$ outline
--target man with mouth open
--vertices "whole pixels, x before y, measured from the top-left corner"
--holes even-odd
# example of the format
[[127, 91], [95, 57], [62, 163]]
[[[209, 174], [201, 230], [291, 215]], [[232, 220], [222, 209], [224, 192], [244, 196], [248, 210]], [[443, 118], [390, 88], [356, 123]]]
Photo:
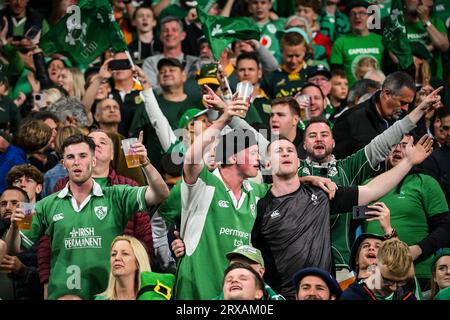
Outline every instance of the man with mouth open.
[[[160, 203], [168, 196], [168, 189], [162, 177], [148, 161], [146, 149], [142, 144], [142, 138], [132, 146], [149, 180], [149, 187], [133, 187], [122, 185], [103, 187], [92, 178], [92, 172], [97, 163], [95, 151], [96, 146], [92, 138], [79, 134], [67, 138], [62, 145], [63, 155], [62, 163], [68, 172], [69, 181], [64, 189], [47, 197], [36, 204], [31, 230], [18, 230], [16, 224], [12, 223], [5, 238], [12, 253], [20, 252], [20, 245], [28, 248], [44, 234], [49, 235], [52, 245], [52, 259], [51, 274], [48, 286], [48, 299], [55, 299], [68, 294], [77, 296], [83, 299], [93, 299], [94, 295], [105, 289], [108, 281], [110, 244], [115, 237], [123, 233], [129, 219], [138, 211], [147, 211], [147, 207]], [[23, 211], [18, 207], [11, 216], [11, 222], [21, 221], [24, 217]]]
[[424, 136], [414, 148], [411, 141], [408, 142], [407, 155], [398, 166], [374, 179], [368, 184], [364, 186], [342, 187], [338, 189], [334, 198], [330, 201], [324, 192], [314, 187], [302, 185], [297, 174], [300, 163], [295, 147], [288, 139], [282, 138], [271, 143], [268, 147], [266, 168], [272, 169], [273, 185], [264, 197], [258, 203], [257, 215], [251, 235], [253, 246], [261, 250], [266, 266], [265, 282], [288, 299], [295, 299], [295, 289], [292, 283], [292, 278], [296, 271], [304, 267], [317, 267], [332, 272], [332, 259], [330, 229], [330, 214], [350, 211], [354, 205], [365, 205], [385, 194], [387, 190], [397, 185], [413, 166], [423, 161], [431, 152], [432, 139]]

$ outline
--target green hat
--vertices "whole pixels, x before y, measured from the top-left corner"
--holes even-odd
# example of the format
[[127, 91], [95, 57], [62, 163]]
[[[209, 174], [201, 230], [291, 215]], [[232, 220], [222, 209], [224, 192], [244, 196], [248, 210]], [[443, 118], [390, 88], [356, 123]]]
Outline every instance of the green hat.
[[151, 272], [141, 272], [140, 277], [141, 282], [140, 289], [137, 295], [137, 300], [171, 300], [173, 289], [175, 282], [175, 276], [172, 274], [166, 274]]
[[226, 254], [227, 259], [230, 260], [234, 257], [238, 256], [242, 256], [263, 266], [264, 268], [264, 261], [261, 254], [260, 250], [248, 245], [243, 245], [239, 247], [238, 247], [234, 250], [233, 251]]
[[425, 60], [429, 62], [433, 59], [433, 57], [424, 44], [418, 41], [413, 41], [409, 43], [412, 51], [412, 54], [417, 57]]
[[178, 122], [178, 128], [185, 128], [190, 122], [191, 121], [197, 117], [206, 113], [209, 110], [205, 109], [191, 108], [187, 110], [186, 110], [180, 118]]
[[220, 85], [220, 83], [217, 77], [218, 66], [214, 63], [210, 63], [212, 64], [207, 64], [201, 67], [196, 77], [198, 85], [211, 84]]
[[435, 264], [441, 257], [446, 256], [450, 256], [450, 248], [441, 248], [436, 251], [432, 264], [432, 269], [433, 269]]

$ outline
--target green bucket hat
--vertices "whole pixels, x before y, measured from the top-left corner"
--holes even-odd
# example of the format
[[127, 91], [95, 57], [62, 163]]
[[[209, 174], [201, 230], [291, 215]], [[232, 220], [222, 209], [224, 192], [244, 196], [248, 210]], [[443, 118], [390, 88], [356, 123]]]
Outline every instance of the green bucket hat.
[[150, 272], [141, 272], [141, 284], [140, 289], [137, 295], [137, 300], [171, 300], [173, 288], [175, 283], [175, 276], [172, 274], [166, 274]]
[[200, 116], [201, 115], [205, 114], [208, 110], [206, 109], [190, 108], [183, 113], [178, 122], [178, 128], [184, 128], [194, 119]]

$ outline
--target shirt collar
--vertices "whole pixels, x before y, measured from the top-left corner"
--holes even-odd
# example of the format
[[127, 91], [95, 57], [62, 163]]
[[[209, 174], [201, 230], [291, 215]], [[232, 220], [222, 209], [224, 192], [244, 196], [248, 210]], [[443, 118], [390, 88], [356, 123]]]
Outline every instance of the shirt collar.
[[[95, 196], [99, 196], [97, 197], [103, 196], [103, 192], [99, 184], [93, 179], [93, 187], [91, 193]], [[71, 195], [69, 188], [69, 182], [67, 182], [66, 186], [59, 192], [57, 196], [62, 199], [63, 198], [64, 198], [70, 194]]]
[[[212, 173], [222, 182], [225, 187], [227, 192], [228, 192], [232, 189], [229, 189], [227, 185], [225, 183], [221, 175], [219, 168], [216, 168]], [[248, 180], [244, 180], [242, 184], [243, 187], [246, 192], [250, 192], [253, 189], [249, 181]]]

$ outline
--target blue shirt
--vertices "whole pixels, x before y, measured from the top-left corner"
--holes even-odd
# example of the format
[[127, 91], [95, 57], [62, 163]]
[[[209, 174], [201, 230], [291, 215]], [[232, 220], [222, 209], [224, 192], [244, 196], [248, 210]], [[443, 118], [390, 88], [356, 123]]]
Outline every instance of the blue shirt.
[[26, 155], [24, 151], [14, 146], [10, 145], [4, 153], [0, 153], [0, 193], [2, 193], [7, 186], [6, 177], [9, 172], [13, 166], [27, 163]]

